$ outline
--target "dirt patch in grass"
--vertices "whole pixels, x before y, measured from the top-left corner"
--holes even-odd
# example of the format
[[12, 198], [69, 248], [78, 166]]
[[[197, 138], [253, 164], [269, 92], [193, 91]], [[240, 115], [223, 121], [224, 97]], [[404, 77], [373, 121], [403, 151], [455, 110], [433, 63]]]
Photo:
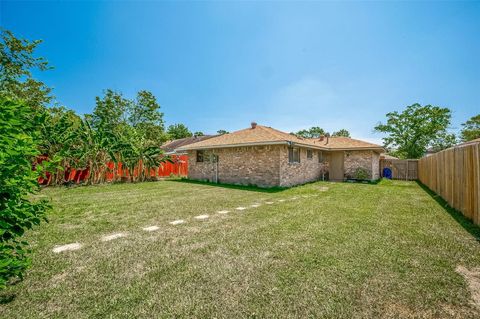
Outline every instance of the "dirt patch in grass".
[[463, 266], [457, 266], [456, 271], [463, 276], [468, 285], [471, 295], [472, 301], [476, 306], [480, 308], [480, 268], [475, 268], [471, 270], [468, 269]]

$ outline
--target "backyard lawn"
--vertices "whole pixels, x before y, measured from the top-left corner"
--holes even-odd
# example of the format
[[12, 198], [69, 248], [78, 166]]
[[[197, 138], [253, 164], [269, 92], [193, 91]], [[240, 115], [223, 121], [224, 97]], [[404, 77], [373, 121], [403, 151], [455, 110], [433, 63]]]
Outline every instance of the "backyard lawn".
[[[475, 304], [466, 278], [457, 271], [458, 266], [472, 272], [480, 266], [480, 231], [455, 213], [448, 211], [415, 182], [385, 181], [375, 185], [319, 182], [284, 190], [262, 190], [253, 188], [229, 187], [181, 181], [162, 181], [146, 183], [46, 189], [40, 194], [52, 198], [54, 209], [49, 215], [49, 221], [26, 236], [31, 243], [33, 263], [24, 280], [11, 287], [1, 295], [0, 316], [4, 318], [56, 317], [60, 318], [107, 317], [117, 318], [138, 317], [325, 317], [351, 318], [392, 317], [480, 318], [480, 306]], [[80, 249], [55, 253], [53, 248], [72, 243], [81, 244]], [[185, 223], [169, 224], [183, 219]], [[147, 231], [143, 227], [158, 226]]]

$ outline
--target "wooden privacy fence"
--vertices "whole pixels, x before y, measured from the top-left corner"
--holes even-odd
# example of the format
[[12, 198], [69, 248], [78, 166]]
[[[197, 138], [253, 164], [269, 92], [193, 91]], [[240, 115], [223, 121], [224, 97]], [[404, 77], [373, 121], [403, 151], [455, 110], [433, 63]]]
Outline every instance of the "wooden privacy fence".
[[419, 172], [418, 177], [421, 182], [448, 202], [449, 205], [461, 212], [466, 217], [470, 219], [476, 224], [480, 224], [480, 143], [471, 143], [457, 146], [420, 159], [419, 162]]
[[416, 180], [418, 177], [418, 159], [407, 159], [403, 160], [397, 159], [380, 159], [380, 173], [381, 177], [385, 177], [384, 174], [384, 168], [390, 168], [392, 175], [392, 179], [407, 180]]

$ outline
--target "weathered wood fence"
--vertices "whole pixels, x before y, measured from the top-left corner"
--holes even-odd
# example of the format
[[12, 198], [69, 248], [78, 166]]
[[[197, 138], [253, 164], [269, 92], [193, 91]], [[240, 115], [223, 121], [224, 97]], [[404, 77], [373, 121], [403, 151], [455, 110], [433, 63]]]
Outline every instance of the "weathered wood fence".
[[421, 182], [448, 202], [450, 206], [456, 209], [476, 224], [480, 224], [480, 143], [472, 143], [457, 146], [420, 159], [418, 163], [418, 178]]
[[416, 180], [418, 177], [418, 159], [407, 159], [403, 160], [399, 159], [380, 159], [380, 173], [381, 177], [385, 177], [383, 173], [385, 168], [390, 168], [392, 173], [392, 179], [407, 180]]

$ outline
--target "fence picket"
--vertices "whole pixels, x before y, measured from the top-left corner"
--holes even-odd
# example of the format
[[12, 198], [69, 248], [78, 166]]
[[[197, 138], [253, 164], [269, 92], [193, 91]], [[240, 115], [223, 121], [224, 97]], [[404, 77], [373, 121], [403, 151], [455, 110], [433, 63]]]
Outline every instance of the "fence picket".
[[440, 196], [452, 207], [461, 212], [466, 217], [471, 220], [476, 224], [480, 224], [480, 143], [471, 143], [450, 148], [429, 156], [421, 158], [418, 162], [418, 179], [425, 185]]

